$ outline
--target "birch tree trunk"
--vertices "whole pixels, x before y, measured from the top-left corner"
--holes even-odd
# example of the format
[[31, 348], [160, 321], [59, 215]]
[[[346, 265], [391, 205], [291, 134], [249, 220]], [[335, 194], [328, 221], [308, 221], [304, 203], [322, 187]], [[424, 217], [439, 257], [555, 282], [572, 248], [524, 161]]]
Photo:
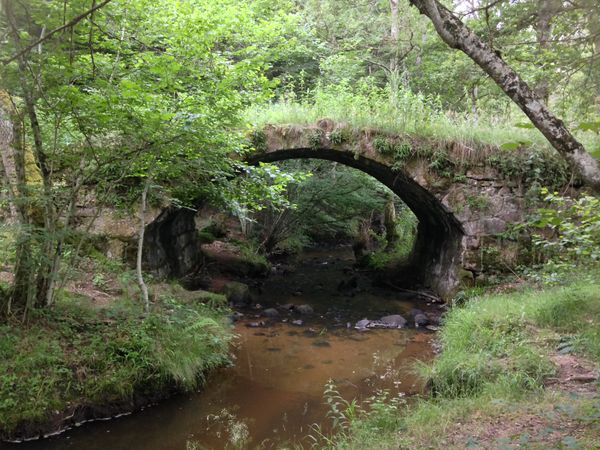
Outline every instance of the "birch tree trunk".
[[551, 112], [540, 97], [527, 84], [502, 58], [498, 53], [481, 39], [450, 11], [436, 0], [410, 0], [408, 1], [431, 20], [439, 36], [452, 48], [461, 50], [483, 69], [495, 82], [521, 109], [555, 149], [562, 155], [586, 184], [596, 191], [600, 193], [600, 169], [597, 163], [566, 127], [563, 122]]
[[15, 196], [17, 183], [16, 169], [15, 167], [13, 139], [14, 136], [11, 110], [13, 110], [7, 93], [0, 90], [0, 175], [2, 178], [2, 183], [6, 190], [6, 197], [8, 201], [9, 211], [9, 221], [13, 222], [17, 221], [17, 212], [15, 200]]
[[13, 269], [14, 278], [9, 295], [0, 312], [0, 316], [8, 316], [20, 310], [26, 316], [28, 305], [32, 304], [34, 295], [32, 246], [30, 237], [29, 194], [26, 182], [25, 165], [25, 143], [23, 137], [24, 124], [19, 114], [15, 109], [8, 94], [3, 93], [0, 110], [2, 132], [0, 145], [2, 153], [2, 158], [12, 203], [15, 212], [16, 230], [16, 261]]
[[138, 242], [136, 266], [137, 281], [140, 289], [145, 313], [149, 314], [149, 298], [148, 289], [143, 277], [142, 267], [143, 247], [145, 232], [145, 217], [147, 206], [147, 197], [151, 181], [149, 177], [146, 180], [143, 191], [142, 191], [140, 207], [140, 227], [138, 235]]

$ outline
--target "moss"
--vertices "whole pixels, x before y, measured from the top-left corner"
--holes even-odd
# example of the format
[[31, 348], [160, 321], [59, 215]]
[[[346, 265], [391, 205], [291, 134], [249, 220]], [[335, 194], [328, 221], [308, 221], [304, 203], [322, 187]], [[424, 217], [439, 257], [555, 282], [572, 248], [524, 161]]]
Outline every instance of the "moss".
[[197, 234], [200, 244], [209, 244], [215, 241], [218, 238], [208, 229], [202, 229], [204, 230], [199, 230]]
[[482, 195], [476, 196], [468, 196], [466, 199], [467, 204], [471, 210], [483, 212], [488, 211], [491, 205], [490, 199], [486, 196]]

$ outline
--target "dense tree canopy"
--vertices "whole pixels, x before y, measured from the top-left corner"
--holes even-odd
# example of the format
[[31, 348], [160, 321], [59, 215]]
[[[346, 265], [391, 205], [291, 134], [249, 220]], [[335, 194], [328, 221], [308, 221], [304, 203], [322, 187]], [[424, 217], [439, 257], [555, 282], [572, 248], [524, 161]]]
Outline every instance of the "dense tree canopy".
[[[252, 147], [247, 137], [250, 124], [258, 121], [257, 110], [278, 111], [278, 105], [299, 105], [325, 116], [335, 109], [348, 119], [350, 112], [369, 112], [375, 120], [402, 120], [400, 132], [417, 132], [428, 127], [439, 135], [463, 127], [476, 137], [478, 130], [500, 128], [517, 131], [532, 127], [512, 103], [507, 89], [489, 67], [482, 70], [467, 57], [474, 55], [444, 28], [450, 19], [467, 26], [492, 57], [512, 68], [548, 113], [541, 119], [524, 107], [524, 111], [591, 185], [597, 167], [583, 149], [593, 153], [598, 149], [600, 86], [600, 25], [597, 2], [549, 0], [480, 0], [452, 2], [383, 0], [274, 0], [100, 1], [74, 0], [62, 2], [3, 0], [0, 18], [2, 46], [0, 50], [2, 90], [2, 199], [16, 227], [15, 281], [5, 307], [51, 303], [78, 204], [86, 197], [110, 207], [133, 208], [146, 190], [152, 203], [193, 205], [198, 198], [209, 198], [249, 219], [251, 211], [275, 204], [288, 205], [285, 186], [295, 179], [271, 167], [243, 167], [238, 156]], [[531, 131], [532, 138], [495, 143], [510, 148], [540, 140]], [[552, 113], [562, 116], [566, 126], [552, 133], [543, 127], [555, 125]], [[377, 203], [378, 194], [364, 194], [365, 205]], [[316, 184], [301, 174], [296, 181]], [[464, 54], [449, 47], [460, 47]]]

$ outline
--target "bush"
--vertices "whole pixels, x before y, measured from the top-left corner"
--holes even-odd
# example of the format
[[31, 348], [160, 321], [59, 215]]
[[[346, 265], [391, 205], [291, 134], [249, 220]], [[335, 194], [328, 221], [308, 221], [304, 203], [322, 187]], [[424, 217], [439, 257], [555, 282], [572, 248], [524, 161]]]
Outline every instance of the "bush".
[[537, 232], [532, 235], [534, 246], [549, 260], [565, 263], [592, 264], [600, 262], [600, 199], [591, 196], [585, 195], [576, 200], [561, 196], [556, 192], [549, 192], [548, 188], [543, 188], [541, 192], [548, 207], [537, 209], [537, 215], [527, 224]]

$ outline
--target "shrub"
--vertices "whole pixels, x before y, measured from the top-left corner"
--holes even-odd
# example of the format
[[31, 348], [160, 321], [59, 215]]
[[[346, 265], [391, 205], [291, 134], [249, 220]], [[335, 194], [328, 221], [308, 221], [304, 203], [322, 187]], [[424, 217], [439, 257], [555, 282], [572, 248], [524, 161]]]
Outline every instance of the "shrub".
[[532, 239], [534, 245], [543, 255], [546, 259], [563, 264], [575, 263], [592, 264], [600, 261], [600, 199], [587, 195], [582, 196], [576, 200], [561, 196], [556, 192], [550, 192], [547, 188], [543, 188], [541, 192], [548, 207], [538, 209], [536, 216], [529, 221], [528, 225], [533, 231]]

